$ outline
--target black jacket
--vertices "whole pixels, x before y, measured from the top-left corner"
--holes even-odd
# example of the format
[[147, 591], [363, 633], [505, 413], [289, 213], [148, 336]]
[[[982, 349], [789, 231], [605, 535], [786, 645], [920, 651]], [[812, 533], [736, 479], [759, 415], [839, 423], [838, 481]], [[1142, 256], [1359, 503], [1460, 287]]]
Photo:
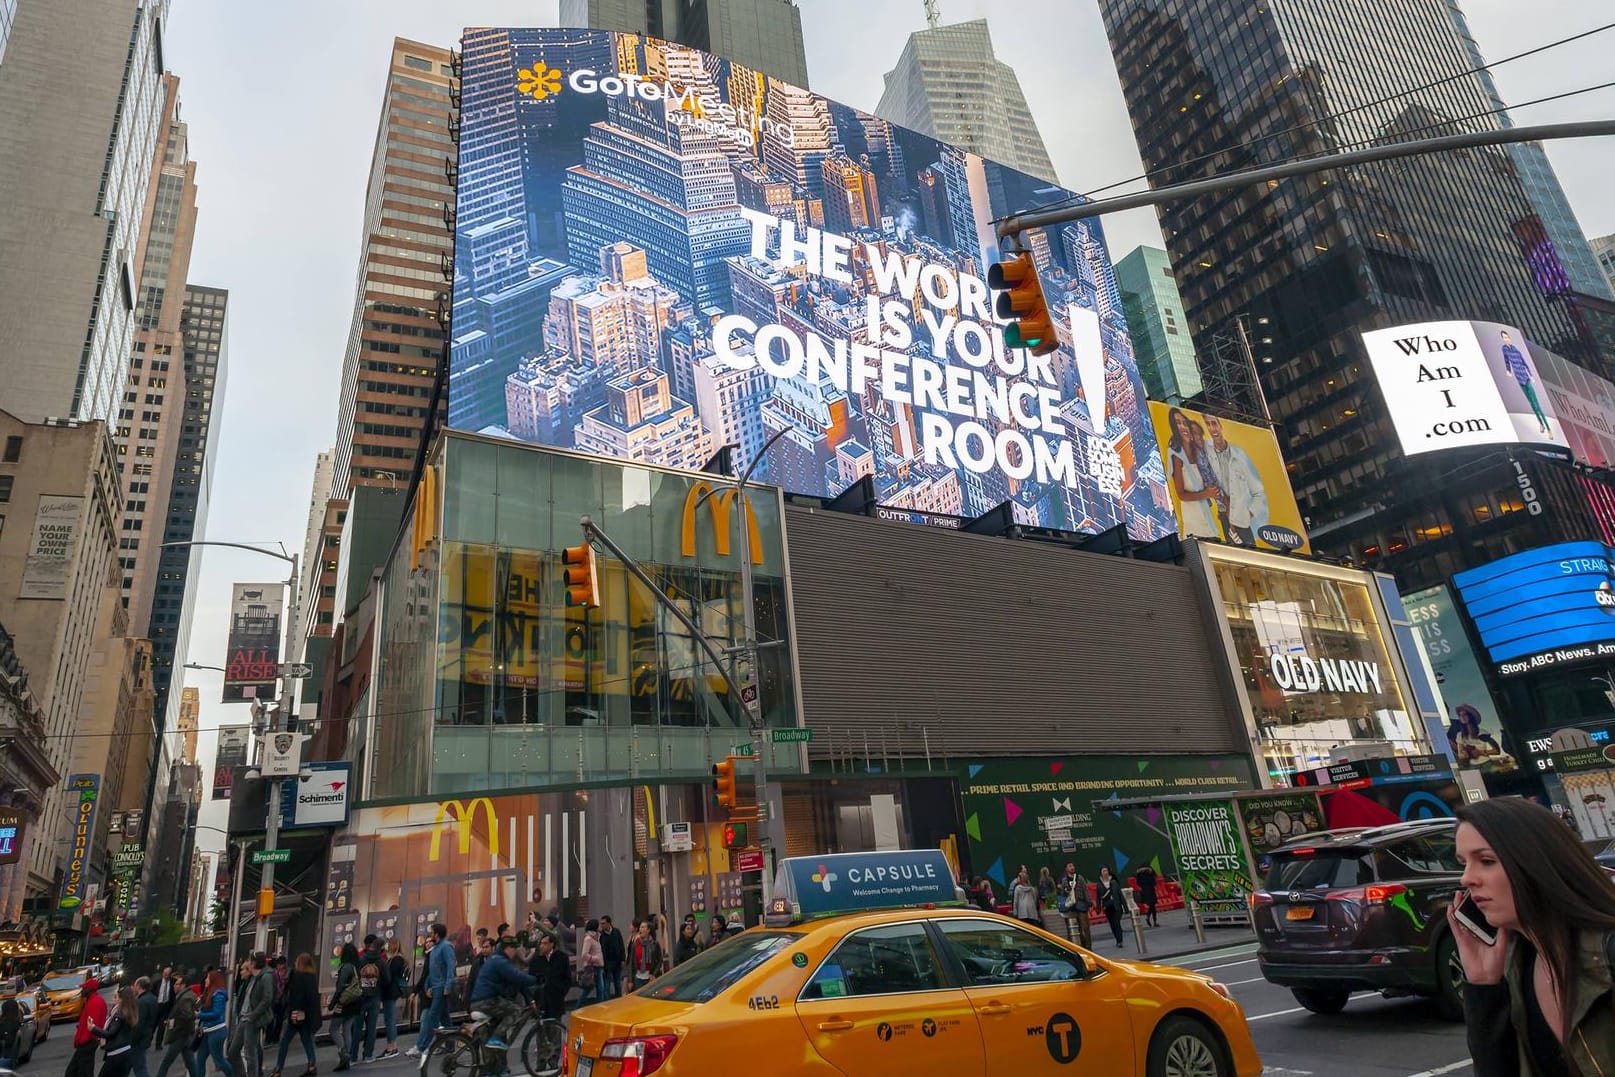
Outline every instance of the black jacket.
[[617, 928], [613, 927], [608, 931], [603, 929], [599, 934], [602, 952], [603, 963], [608, 967], [619, 967], [624, 964], [626, 957], [626, 948], [623, 936]]
[[1113, 875], [1108, 881], [1101, 879], [1097, 884], [1097, 893], [1099, 906], [1108, 914], [1113, 913], [1119, 914], [1126, 911], [1126, 903], [1122, 893], [1120, 879]]
[[135, 1031], [123, 1019], [121, 1012], [113, 1007], [106, 1026], [99, 1028], [91, 1027], [90, 1031], [93, 1036], [104, 1041], [103, 1047], [109, 1053], [133, 1046]]
[[293, 1010], [304, 1013], [304, 1021], [297, 1028], [307, 1027], [317, 1032], [321, 1024], [318, 983], [316, 974], [301, 972], [294, 969], [288, 976], [285, 992], [285, 1008], [286, 1020], [290, 1023]]
[[680, 965], [700, 954], [700, 947], [695, 939], [684, 937], [681, 933], [675, 945], [674, 961], [676, 965]]
[[[365, 950], [360, 953], [358, 966], [364, 999], [391, 997], [384, 993], [384, 988], [387, 978], [387, 960], [385, 954], [378, 950]], [[375, 977], [366, 974], [370, 966], [374, 966]]]
[[140, 1022], [133, 1032], [131, 1041], [133, 1046], [141, 1050], [148, 1049], [152, 1043], [159, 1018], [160, 1005], [154, 992], [149, 991], [139, 996], [136, 1003]]
[[559, 1016], [564, 1010], [566, 995], [571, 985], [571, 962], [565, 952], [555, 948], [547, 958], [538, 957], [539, 999], [543, 1013], [547, 1016]]
[[386, 976], [381, 994], [382, 999], [396, 999], [407, 995], [409, 986], [408, 982], [409, 964], [401, 954], [390, 957], [386, 966]]

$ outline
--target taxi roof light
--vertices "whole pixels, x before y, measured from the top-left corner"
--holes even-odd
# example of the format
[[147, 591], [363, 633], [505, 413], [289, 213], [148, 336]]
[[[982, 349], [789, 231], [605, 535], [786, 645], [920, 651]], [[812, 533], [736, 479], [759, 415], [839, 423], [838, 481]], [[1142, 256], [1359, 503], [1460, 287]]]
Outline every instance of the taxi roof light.
[[675, 1034], [608, 1039], [602, 1047], [600, 1056], [601, 1060], [618, 1060], [622, 1062], [621, 1077], [647, 1077], [661, 1068], [679, 1040]]

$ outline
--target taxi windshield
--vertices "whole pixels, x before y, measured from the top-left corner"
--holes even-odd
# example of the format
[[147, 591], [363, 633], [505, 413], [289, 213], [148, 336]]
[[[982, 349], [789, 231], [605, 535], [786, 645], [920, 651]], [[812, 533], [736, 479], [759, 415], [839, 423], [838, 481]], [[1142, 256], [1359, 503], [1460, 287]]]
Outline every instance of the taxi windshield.
[[760, 965], [800, 940], [803, 936], [797, 932], [763, 931], [738, 935], [684, 962], [637, 993], [641, 997], [670, 1001], [703, 1003], [717, 996]]
[[50, 975], [44, 980], [43, 985], [47, 990], [56, 991], [65, 991], [79, 988], [86, 978], [86, 974], [76, 972], [74, 973], [62, 973]]

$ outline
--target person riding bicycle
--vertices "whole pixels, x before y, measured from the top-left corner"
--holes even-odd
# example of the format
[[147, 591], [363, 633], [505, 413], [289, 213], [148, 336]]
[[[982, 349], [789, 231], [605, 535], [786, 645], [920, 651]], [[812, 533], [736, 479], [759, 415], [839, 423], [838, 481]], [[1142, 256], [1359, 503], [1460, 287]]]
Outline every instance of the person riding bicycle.
[[518, 944], [516, 938], [507, 936], [499, 939], [499, 949], [484, 962], [470, 996], [470, 1009], [488, 1014], [490, 1021], [489, 1047], [502, 1050], [509, 1046], [505, 1036], [514, 1034], [523, 1019], [527, 1005], [526, 992], [537, 986], [536, 978], [522, 971], [514, 962]]

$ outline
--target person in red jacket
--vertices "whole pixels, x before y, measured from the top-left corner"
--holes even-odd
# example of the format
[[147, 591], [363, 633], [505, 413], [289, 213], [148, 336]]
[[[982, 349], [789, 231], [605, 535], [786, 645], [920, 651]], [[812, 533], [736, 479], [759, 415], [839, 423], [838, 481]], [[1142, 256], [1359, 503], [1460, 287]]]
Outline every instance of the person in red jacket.
[[72, 1041], [74, 1049], [66, 1070], [65, 1077], [94, 1077], [98, 1042], [90, 1029], [105, 1026], [108, 1018], [108, 1009], [105, 999], [99, 994], [100, 984], [94, 977], [85, 979], [81, 986], [84, 1001]]

